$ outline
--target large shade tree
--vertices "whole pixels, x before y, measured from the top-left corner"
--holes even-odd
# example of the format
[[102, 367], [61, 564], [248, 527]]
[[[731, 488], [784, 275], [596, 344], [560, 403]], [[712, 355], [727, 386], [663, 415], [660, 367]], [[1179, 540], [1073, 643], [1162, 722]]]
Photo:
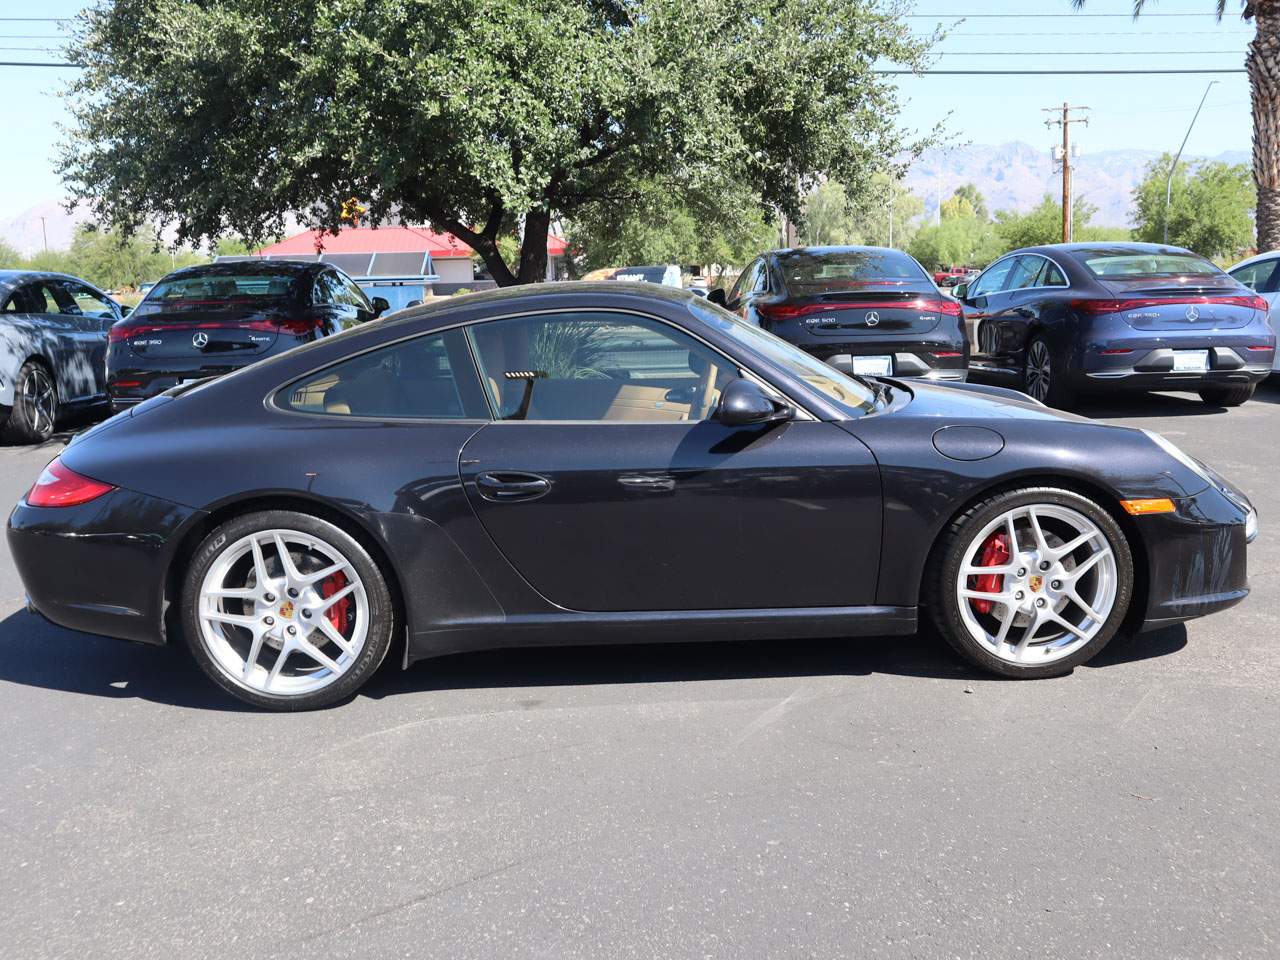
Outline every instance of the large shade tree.
[[[530, 282], [545, 276], [548, 225], [589, 204], [626, 201], [640, 190], [667, 189], [674, 198], [751, 195], [763, 206], [798, 219], [802, 195], [829, 176], [856, 191], [909, 145], [897, 125], [898, 104], [894, 85], [871, 72], [877, 60], [919, 66], [929, 43], [912, 37], [894, 0], [398, 0], [113, 0], [83, 13], [70, 45], [85, 69], [69, 90], [73, 119], [60, 168], [74, 198], [85, 200], [103, 225], [122, 232], [148, 221], [173, 226], [180, 241], [193, 243], [229, 234], [255, 239], [282, 232], [291, 213], [312, 227], [337, 230], [350, 197], [366, 206], [365, 225], [400, 218], [450, 231], [475, 248], [499, 283]], [[520, 234], [518, 257], [504, 257], [498, 241]]]
[[[1257, 191], [1256, 223], [1258, 249], [1265, 250], [1280, 248], [1280, 0], [1240, 0], [1241, 18], [1255, 22], [1255, 34], [1246, 56], [1246, 68], [1250, 80], [1253, 122], [1253, 176]], [[1229, 0], [1216, 0], [1215, 8], [1219, 20], [1226, 15]], [[1133, 0], [1134, 16], [1140, 15], [1147, 5], [1147, 0]], [[1071, 0], [1075, 8], [1082, 8], [1087, 0]]]

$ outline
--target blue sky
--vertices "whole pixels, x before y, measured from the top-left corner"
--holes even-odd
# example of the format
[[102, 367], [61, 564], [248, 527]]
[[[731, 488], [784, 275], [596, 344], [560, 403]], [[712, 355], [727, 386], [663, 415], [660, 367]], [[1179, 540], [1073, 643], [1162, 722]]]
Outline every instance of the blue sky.
[[[1136, 21], [1130, 18], [1131, 0], [1090, 0], [1083, 14], [1073, 13], [1069, 0], [917, 0], [910, 24], [922, 34], [943, 23], [950, 34], [939, 46], [938, 69], [1035, 69], [1241, 67], [1253, 27], [1239, 20], [1235, 0], [1228, 0], [1232, 12], [1219, 24], [1212, 15], [1213, 0], [1150, 0], [1148, 13]], [[1026, 77], [948, 76], [902, 77], [905, 126], [924, 132], [945, 119], [948, 133], [958, 142], [993, 143], [1020, 140], [1047, 148], [1055, 136], [1044, 128], [1042, 108], [1067, 101], [1092, 107], [1088, 128], [1072, 130], [1084, 153], [1126, 148], [1176, 150], [1210, 76], [1149, 76], [1109, 77], [1049, 76]], [[0, 67], [6, 149], [0, 152], [0, 220], [12, 217], [34, 204], [62, 195], [53, 164], [59, 136], [55, 125], [66, 116], [58, 94], [72, 71], [55, 69]], [[1189, 156], [1250, 149], [1249, 87], [1243, 74], [1219, 75], [1187, 147]], [[0, 19], [0, 49], [0, 56], [0, 60], [49, 60], [44, 48], [57, 45], [58, 23]], [[65, 0], [0, 0], [0, 18], [72, 16], [84, 4]]]

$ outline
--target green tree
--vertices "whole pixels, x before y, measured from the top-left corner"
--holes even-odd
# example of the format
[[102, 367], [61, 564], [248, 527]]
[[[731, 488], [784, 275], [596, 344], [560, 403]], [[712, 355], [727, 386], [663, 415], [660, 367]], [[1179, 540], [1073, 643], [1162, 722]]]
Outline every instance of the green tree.
[[[799, 220], [802, 196], [823, 178], [835, 178], [855, 195], [865, 189], [873, 171], [911, 145], [899, 127], [897, 86], [871, 70], [879, 62], [922, 66], [930, 41], [913, 38], [896, 5], [882, 0], [459, 0], [116, 0], [88, 8], [68, 44], [84, 67], [70, 87], [72, 125], [59, 167], [72, 197], [86, 201], [102, 224], [125, 232], [149, 221], [174, 228], [181, 243], [199, 244], [230, 233], [256, 240], [281, 231], [291, 212], [309, 226], [337, 230], [346, 201], [357, 197], [371, 225], [398, 216], [452, 232], [477, 250], [498, 283], [533, 282], [545, 276], [548, 225], [596, 202], [626, 200], [656, 181], [677, 200], [745, 189], [765, 206]], [[502, 257], [498, 240], [518, 225], [522, 240], [518, 265]]]
[[983, 221], [990, 220], [990, 215], [984, 197], [974, 184], [968, 183], [957, 188], [953, 194], [953, 199], [967, 203], [974, 216]]
[[[1253, 159], [1252, 172], [1257, 194], [1256, 226], [1258, 250], [1280, 249], [1280, 83], [1276, 82], [1280, 75], [1280, 0], [1240, 0], [1242, 20], [1255, 20], [1256, 28], [1245, 61], [1251, 89], [1253, 125]], [[1228, 0], [1213, 0], [1219, 21], [1225, 16]], [[1134, 15], [1139, 16], [1146, 6], [1146, 0], [1133, 0]], [[1072, 0], [1072, 5], [1078, 9], [1085, 5], [1086, 0]]]
[[[1003, 248], [1000, 253], [1024, 247], [1062, 242], [1062, 204], [1046, 194], [1040, 203], [1025, 215], [1010, 211], [998, 211], [995, 216], [995, 232]], [[1082, 239], [1082, 232], [1089, 228], [1089, 221], [1097, 212], [1097, 207], [1078, 197], [1073, 201], [1073, 235], [1078, 239]]]
[[11, 269], [19, 267], [23, 265], [24, 259], [17, 249], [13, 247], [5, 241], [0, 240], [0, 269]]
[[973, 216], [954, 216], [921, 228], [915, 235], [908, 249], [913, 256], [929, 269], [957, 265], [983, 265], [995, 256], [996, 238], [992, 226]]
[[905, 249], [915, 231], [913, 222], [923, 211], [923, 202], [887, 172], [880, 172], [873, 176], [869, 185], [858, 197], [851, 198], [841, 184], [831, 180], [823, 184], [807, 196], [800, 234], [802, 243], [809, 245], [867, 244]]
[[652, 182], [633, 200], [585, 205], [568, 225], [567, 238], [572, 250], [578, 251], [574, 265], [581, 273], [600, 267], [654, 263], [739, 265], [777, 243], [777, 226], [766, 217], [758, 200], [740, 191], [737, 197], [718, 192], [709, 197], [693, 196], [682, 202]]
[[[1236, 258], [1252, 245], [1254, 237], [1253, 211], [1256, 201], [1255, 188], [1247, 166], [1208, 162], [1192, 166], [1181, 162], [1176, 169], [1171, 186], [1168, 213], [1168, 237], [1171, 244], [1185, 247], [1210, 258]], [[1167, 153], [1148, 166], [1144, 177], [1134, 189], [1134, 233], [1137, 239], [1149, 242], [1163, 242], [1166, 213], [1166, 187], [1172, 156]]]
[[799, 232], [801, 243], [806, 246], [841, 245], [862, 243], [862, 234], [843, 185], [836, 181], [830, 180], [817, 186], [805, 199], [804, 216]]

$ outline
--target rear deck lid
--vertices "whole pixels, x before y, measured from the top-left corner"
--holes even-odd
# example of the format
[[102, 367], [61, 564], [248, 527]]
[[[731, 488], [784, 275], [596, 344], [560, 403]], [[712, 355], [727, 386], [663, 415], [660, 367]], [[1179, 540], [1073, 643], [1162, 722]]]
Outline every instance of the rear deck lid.
[[959, 316], [960, 310], [958, 303], [935, 293], [923, 293], [898, 286], [877, 285], [873, 288], [833, 292], [761, 307], [766, 317], [772, 321], [797, 320], [806, 332], [822, 336], [846, 336], [859, 332], [889, 335], [907, 335], [927, 333], [936, 328], [944, 315]]

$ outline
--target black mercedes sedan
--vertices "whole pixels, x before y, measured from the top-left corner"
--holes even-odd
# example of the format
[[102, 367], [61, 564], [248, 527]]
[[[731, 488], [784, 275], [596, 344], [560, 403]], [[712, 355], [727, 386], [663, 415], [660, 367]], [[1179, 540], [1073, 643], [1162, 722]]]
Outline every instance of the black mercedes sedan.
[[963, 304], [966, 324], [974, 341], [971, 364], [974, 377], [1016, 387], [1051, 406], [1069, 408], [1080, 394], [1120, 390], [1197, 392], [1207, 404], [1238, 406], [1250, 399], [1258, 383], [1271, 373], [1276, 343], [1266, 300], [1200, 256], [1181, 248], [1139, 243], [1079, 243], [1019, 249], [994, 262], [973, 283], [957, 285], [952, 294]]
[[710, 299], [845, 372], [869, 376], [923, 377], [928, 379], [965, 381], [969, 354], [959, 303], [941, 293], [921, 265], [908, 254], [889, 248], [845, 246], [796, 248], [765, 253], [746, 267], [729, 293], [712, 291]]
[[846, 376], [785, 341], [687, 292], [647, 284], [562, 283], [484, 292], [420, 308], [272, 357], [221, 378], [174, 388], [88, 430], [52, 461], [9, 517], [8, 539], [32, 609], [69, 628], [153, 644], [185, 643], [214, 683], [260, 707], [290, 711], [332, 704], [357, 691], [393, 649], [400, 663], [481, 648], [591, 643], [908, 635], [927, 614], [957, 651], [988, 671], [1022, 679], [1058, 675], [1095, 656], [1120, 628], [1149, 629], [1223, 610], [1247, 596], [1246, 545], [1258, 532], [1255, 512], [1240, 491], [1159, 435], [1065, 416], [1003, 388]]
[[191, 266], [171, 273], [154, 285], [128, 318], [110, 327], [106, 360], [107, 384], [113, 410], [118, 411], [184, 382], [218, 376], [268, 356], [338, 332], [351, 325], [375, 318], [390, 307], [382, 297], [371, 301], [353, 281], [333, 265], [306, 261], [260, 260]]

